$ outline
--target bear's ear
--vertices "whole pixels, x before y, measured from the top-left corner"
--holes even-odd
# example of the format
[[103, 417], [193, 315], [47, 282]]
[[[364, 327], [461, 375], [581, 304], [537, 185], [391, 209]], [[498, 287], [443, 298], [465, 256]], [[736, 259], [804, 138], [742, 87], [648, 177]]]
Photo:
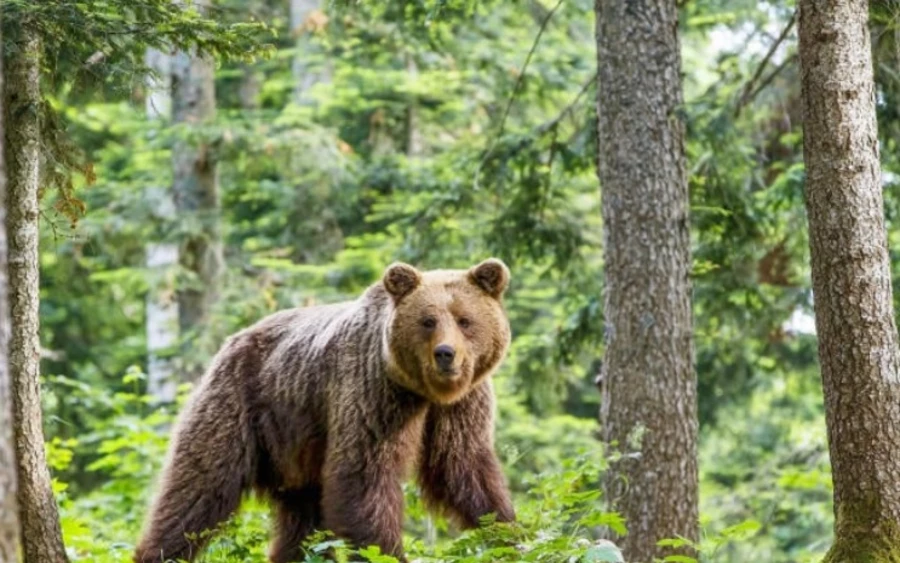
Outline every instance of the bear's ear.
[[505, 292], [509, 283], [510, 275], [508, 268], [503, 262], [495, 258], [491, 258], [482, 262], [469, 270], [470, 280], [493, 297], [498, 298]]
[[386, 270], [383, 277], [383, 284], [387, 291], [393, 296], [396, 301], [412, 292], [421, 283], [421, 275], [414, 267], [404, 263], [397, 262], [389, 266]]

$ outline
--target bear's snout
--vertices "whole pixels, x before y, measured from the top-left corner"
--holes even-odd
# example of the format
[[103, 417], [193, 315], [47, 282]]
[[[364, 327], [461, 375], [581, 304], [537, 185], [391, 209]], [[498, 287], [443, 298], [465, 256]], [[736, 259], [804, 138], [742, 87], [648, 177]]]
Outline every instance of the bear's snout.
[[433, 352], [436, 364], [443, 375], [454, 375], [454, 361], [456, 354], [454, 348], [447, 344], [441, 344], [436, 347]]

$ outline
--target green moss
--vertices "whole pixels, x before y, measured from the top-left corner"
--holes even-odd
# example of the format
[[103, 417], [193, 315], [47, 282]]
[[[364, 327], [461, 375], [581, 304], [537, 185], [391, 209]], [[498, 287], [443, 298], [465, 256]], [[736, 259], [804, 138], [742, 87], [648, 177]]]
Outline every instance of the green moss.
[[824, 559], [822, 563], [900, 563], [900, 523], [889, 520], [878, 520], [872, 516], [881, 513], [881, 501], [876, 498], [869, 501], [858, 501], [854, 503], [843, 503], [836, 513], [836, 537], [833, 545]]
[[892, 543], [884, 538], [872, 537], [853, 539], [837, 540], [824, 558], [823, 563], [900, 563], [900, 542]]

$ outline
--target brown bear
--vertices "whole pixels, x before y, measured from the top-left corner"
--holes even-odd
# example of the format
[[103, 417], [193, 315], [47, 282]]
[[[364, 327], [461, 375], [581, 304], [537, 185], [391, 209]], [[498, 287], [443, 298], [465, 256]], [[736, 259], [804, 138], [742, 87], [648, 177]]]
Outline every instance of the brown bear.
[[494, 395], [490, 379], [508, 350], [511, 330], [501, 300], [510, 278], [503, 262], [491, 258], [467, 270], [420, 271], [407, 264], [395, 263], [355, 301], [281, 311], [228, 338], [189, 400], [175, 430], [159, 492], [133, 559], [139, 563], [195, 558], [204, 545], [209, 533], [236, 510], [243, 494], [253, 490], [271, 500], [275, 509], [276, 535], [269, 552], [274, 563], [302, 560], [301, 541], [314, 530], [329, 530], [357, 546], [378, 545], [383, 552], [402, 558], [403, 498], [401, 484], [409, 469], [416, 468], [421, 490], [430, 507], [442, 511], [463, 528], [477, 527], [480, 518], [493, 512], [499, 522], [514, 521], [515, 514], [493, 445]]

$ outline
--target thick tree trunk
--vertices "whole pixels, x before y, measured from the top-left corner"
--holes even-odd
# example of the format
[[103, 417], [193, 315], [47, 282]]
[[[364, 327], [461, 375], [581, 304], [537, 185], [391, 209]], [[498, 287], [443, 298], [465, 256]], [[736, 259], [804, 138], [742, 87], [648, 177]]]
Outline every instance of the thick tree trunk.
[[[178, 345], [179, 325], [178, 302], [174, 295], [172, 277], [167, 274], [175, 271], [178, 264], [178, 246], [174, 242], [154, 242], [146, 244], [146, 267], [152, 273], [154, 281], [147, 296], [145, 321], [148, 353], [148, 393], [160, 402], [171, 402], [175, 400], [178, 381], [170, 355]], [[172, 100], [171, 93], [171, 56], [155, 49], [148, 49], [146, 55], [146, 65], [156, 71], [157, 76], [147, 78], [146, 112], [148, 119], [168, 120], [171, 113]], [[154, 199], [159, 202], [156, 215], [161, 222], [170, 222], [175, 219], [174, 202], [167, 188], [160, 186], [153, 186], [148, 189], [155, 192]]]
[[683, 127], [675, 112], [682, 101], [676, 5], [674, 0], [597, 0], [599, 163], [604, 229], [606, 349], [600, 381], [602, 400], [600, 418], [604, 440], [627, 452], [639, 445], [640, 455], [627, 456], [613, 466], [606, 484], [606, 501], [615, 504], [627, 521], [628, 535], [621, 541], [626, 560], [637, 563], [674, 553], [656, 546], [658, 539], [680, 536], [698, 540], [698, 499], [696, 378], [693, 365], [690, 269], [689, 202], [684, 160]]
[[8, 169], [7, 203], [9, 298], [12, 327], [10, 343], [10, 367], [13, 383], [16, 452], [18, 463], [18, 497], [21, 514], [22, 542], [26, 562], [55, 563], [67, 560], [63, 546], [56, 503], [52, 492], [49, 470], [46, 463], [42, 427], [39, 369], [39, 301], [38, 202], [40, 147], [40, 66], [41, 46], [37, 35], [29, 32], [28, 26], [20, 26], [12, 40], [16, 47], [4, 64], [6, 73], [4, 97], [6, 162]]
[[799, 21], [801, 76], [804, 111], [804, 155], [807, 175], [806, 191], [816, 323], [834, 484], [835, 540], [826, 562], [900, 561], [900, 355], [893, 308], [890, 269], [885, 226], [875, 107], [875, 92], [868, 26], [868, 3], [864, 0], [836, 0], [827, 3], [801, 0]]
[[[9, 341], [10, 329], [8, 303], [6, 222], [6, 205], [0, 205], [0, 563], [13, 563], [18, 561], [20, 528], [18, 515], [16, 459], [13, 430], [11, 383], [9, 367]], [[0, 202], [6, 202], [6, 174], [3, 155], [3, 114], [0, 110]], [[0, 57], [0, 92], [3, 91], [2, 57]]]
[[[206, 319], [217, 297], [224, 266], [219, 220], [220, 208], [217, 177], [217, 168], [212, 147], [205, 143], [198, 144], [181, 141], [173, 148], [173, 183], [175, 203], [180, 219], [189, 226], [189, 233], [179, 249], [180, 265], [193, 275], [187, 286], [179, 289], [178, 300], [180, 326], [183, 336], [199, 328]], [[201, 126], [213, 120], [215, 112], [214, 68], [210, 59], [179, 51], [174, 57], [172, 67], [173, 121], [176, 125]]]

